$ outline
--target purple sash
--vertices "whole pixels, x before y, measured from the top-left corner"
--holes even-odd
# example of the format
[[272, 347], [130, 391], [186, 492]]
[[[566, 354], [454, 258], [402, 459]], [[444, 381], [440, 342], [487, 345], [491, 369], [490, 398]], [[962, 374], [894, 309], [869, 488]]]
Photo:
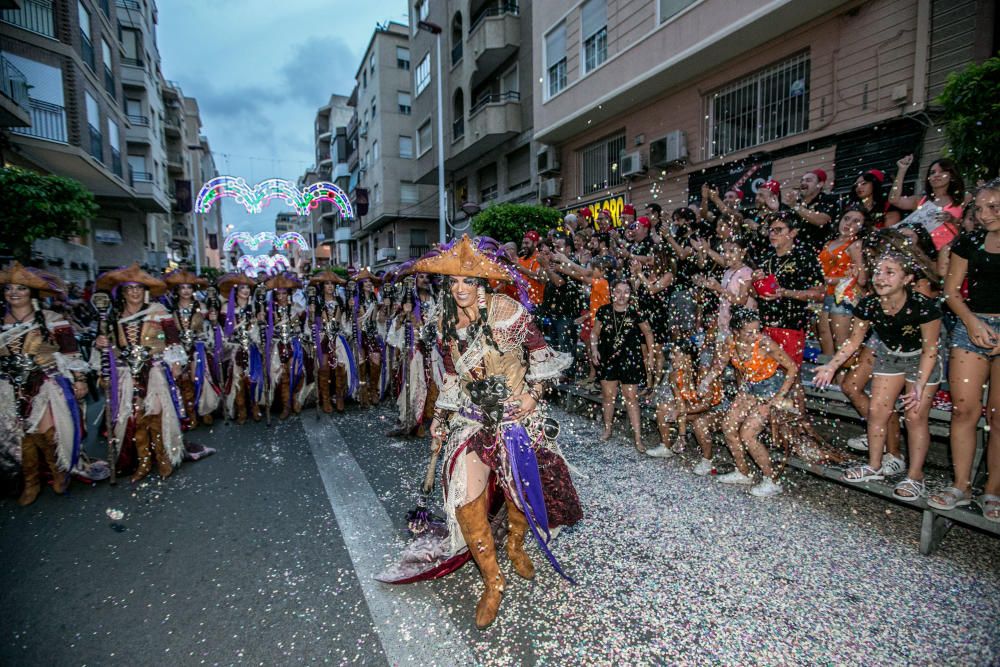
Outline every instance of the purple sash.
[[82, 427], [80, 411], [75, 395], [73, 385], [68, 378], [58, 375], [54, 378], [61, 389], [66, 401], [73, 423], [73, 443], [70, 467], [70, 471], [75, 467], [78, 461], [82, 442]]

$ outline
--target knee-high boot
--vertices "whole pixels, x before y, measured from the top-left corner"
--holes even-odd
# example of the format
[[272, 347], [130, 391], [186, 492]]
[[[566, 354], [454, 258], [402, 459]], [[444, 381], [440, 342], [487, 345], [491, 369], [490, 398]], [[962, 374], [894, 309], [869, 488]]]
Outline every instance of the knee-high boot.
[[291, 397], [290, 374], [287, 362], [284, 366], [281, 379], [278, 388], [278, 396], [281, 403], [281, 410], [279, 418], [283, 420], [287, 419], [290, 415], [291, 411]]
[[38, 443], [38, 434], [26, 434], [22, 440], [22, 455], [21, 468], [24, 487], [18, 501], [18, 505], [25, 506], [32, 504], [40, 493], [41, 485], [40, 477], [41, 469], [41, 456]]
[[331, 402], [330, 390], [331, 372], [327, 366], [318, 370], [316, 378], [318, 399], [322, 411], [326, 413], [332, 413], [333, 409]]
[[488, 495], [485, 490], [478, 498], [456, 510], [456, 517], [470, 552], [479, 568], [484, 584], [484, 590], [476, 607], [475, 621], [478, 628], [483, 629], [489, 626], [496, 618], [504, 589], [505, 581], [497, 563], [495, 545], [488, 517]]
[[365, 408], [369, 407], [370, 402], [369, 383], [369, 379], [371, 362], [366, 360], [359, 365], [359, 384], [358, 397], [361, 407]]
[[144, 415], [136, 417], [134, 440], [136, 448], [137, 460], [138, 466], [131, 479], [134, 484], [144, 479], [149, 473], [152, 465], [152, 453], [150, 447], [150, 435], [147, 426], [148, 418]]
[[189, 425], [191, 429], [197, 427], [198, 423], [197, 407], [195, 400], [195, 387], [193, 381], [186, 373], [179, 378], [177, 383], [179, 387]]
[[344, 402], [348, 383], [347, 370], [342, 366], [338, 366], [333, 370], [334, 384], [334, 389], [336, 401], [336, 409], [338, 413], [344, 412]]
[[436, 401], [439, 393], [436, 383], [431, 378], [427, 385], [427, 393], [423, 411], [417, 431], [416, 435], [421, 438], [426, 436], [427, 429], [429, 428], [433, 418]]
[[380, 400], [381, 370], [381, 364], [369, 362], [368, 366], [369, 370], [368, 389], [370, 395], [369, 402], [373, 405], [377, 405]]
[[[245, 424], [247, 417], [247, 403], [246, 388], [241, 384], [238, 385], [234, 399], [234, 406], [236, 414], [236, 420], [238, 424]], [[239, 379], [234, 379], [233, 382], [239, 383]]]
[[36, 434], [37, 438], [38, 448], [51, 473], [53, 480], [53, 489], [57, 494], [61, 494], [65, 493], [67, 486], [67, 472], [59, 469], [57, 452], [56, 451], [57, 446], [55, 428], [52, 427], [44, 433]]
[[149, 417], [148, 428], [150, 436], [150, 445], [151, 449], [155, 454], [158, 472], [162, 478], [167, 478], [173, 473], [174, 468], [167, 452], [165, 444], [162, 437], [162, 430], [161, 415], [154, 415]]
[[508, 498], [505, 503], [508, 511], [508, 534], [506, 540], [506, 551], [516, 573], [523, 578], [529, 580], [533, 579], [535, 575], [535, 570], [532, 562], [524, 550], [524, 542], [528, 527], [527, 516]]

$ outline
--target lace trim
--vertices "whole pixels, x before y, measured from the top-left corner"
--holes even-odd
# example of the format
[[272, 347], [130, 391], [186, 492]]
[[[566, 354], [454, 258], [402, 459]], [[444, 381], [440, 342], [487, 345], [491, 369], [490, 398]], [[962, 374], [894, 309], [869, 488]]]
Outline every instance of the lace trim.
[[559, 377], [561, 373], [573, 364], [573, 358], [571, 354], [557, 351], [547, 346], [530, 352], [528, 360], [528, 372], [524, 378], [529, 382], [535, 382], [549, 380]]

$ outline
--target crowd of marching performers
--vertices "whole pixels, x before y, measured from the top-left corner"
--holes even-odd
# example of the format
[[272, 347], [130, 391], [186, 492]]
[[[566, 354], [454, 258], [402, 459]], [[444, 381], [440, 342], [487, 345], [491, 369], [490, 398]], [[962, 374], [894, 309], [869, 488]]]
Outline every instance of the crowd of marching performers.
[[[212, 451], [186, 441], [185, 433], [201, 425], [284, 419], [308, 407], [324, 413], [343, 412], [349, 400], [366, 408], [391, 399], [398, 407], [398, 424], [391, 435], [425, 435], [433, 415], [443, 364], [434, 341], [438, 302], [433, 284], [426, 274], [376, 277], [366, 269], [354, 273], [327, 268], [305, 278], [289, 273], [254, 278], [237, 273], [223, 275], [213, 283], [183, 268], [156, 277], [135, 264], [102, 274], [81, 293], [52, 274], [14, 263], [0, 271], [4, 294], [3, 321], [0, 330], [0, 473], [8, 490], [21, 482], [19, 504], [32, 504], [47, 482], [57, 494], [64, 493], [72, 476], [91, 481], [126, 474], [138, 483], [154, 470], [165, 479], [186, 459], [196, 459]], [[91, 459], [82, 449], [88, 430], [96, 424], [109, 443], [107, 461]], [[87, 406], [104, 411], [87, 419]]]

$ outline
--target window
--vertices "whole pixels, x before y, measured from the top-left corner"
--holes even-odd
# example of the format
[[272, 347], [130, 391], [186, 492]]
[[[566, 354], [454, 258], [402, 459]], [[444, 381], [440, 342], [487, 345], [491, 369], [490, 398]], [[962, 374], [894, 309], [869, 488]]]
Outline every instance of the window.
[[410, 115], [412, 110], [411, 105], [411, 98], [409, 92], [397, 92], [397, 100], [399, 113], [403, 115]]
[[418, 0], [414, 5], [414, 15], [416, 19], [413, 28], [413, 34], [417, 33], [419, 29], [418, 25], [420, 21], [427, 21], [429, 14], [429, 0]]
[[371, 102], [371, 117], [373, 121], [376, 117], [377, 110], [376, 107], [376, 98], [373, 97], [372, 101]]
[[378, 183], [374, 184], [372, 189], [373, 195], [373, 201], [377, 204], [381, 202], [381, 190]]
[[432, 147], [432, 136], [430, 120], [428, 120], [419, 127], [417, 134], [417, 152], [418, 156], [422, 155]]
[[415, 73], [415, 77], [416, 87], [415, 85], [416, 94], [418, 95], [429, 85], [430, 79], [430, 68], [429, 53], [427, 53], [418, 65]]
[[810, 62], [808, 53], [801, 53], [786, 60], [759, 71], [709, 94], [706, 98], [707, 135], [710, 143], [707, 148], [708, 157], [723, 155], [806, 131], [808, 127]]
[[369, 61], [369, 65], [370, 73], [374, 78], [375, 72], [375, 54], [374, 52], [370, 54]]
[[496, 199], [498, 195], [498, 189], [497, 166], [495, 162], [482, 168], [478, 172], [478, 178], [480, 189], [480, 203], [484, 203]]
[[89, 66], [91, 70], [95, 70], [95, 56], [91, 34], [91, 17], [90, 13], [84, 6], [82, 2], [78, 2], [78, 10], [79, 26], [81, 41], [81, 54], [85, 63]]
[[122, 177], [122, 166], [120, 150], [120, 131], [118, 126], [113, 120], [109, 119], [108, 127], [109, 131], [109, 143], [111, 148], [112, 164], [112, 169], [115, 174]]
[[415, 204], [419, 202], [419, 190], [417, 184], [403, 182], [400, 186], [400, 204]]
[[106, 90], [111, 97], [115, 98], [115, 83], [112, 70], [112, 52], [108, 41], [102, 38], [102, 59], [104, 67], [104, 85]]
[[545, 38], [545, 57], [548, 95], [553, 96], [566, 87], [567, 81], [566, 34], [565, 22], [561, 24], [548, 33]]
[[373, 162], [378, 162], [380, 154], [379, 151], [379, 144], [377, 140], [372, 143], [372, 156]]
[[507, 190], [512, 191], [520, 188], [529, 186], [531, 183], [531, 174], [530, 145], [525, 145], [507, 155]]
[[508, 70], [502, 75], [500, 93], [514, 92], [518, 92], [519, 88], [518, 65], [516, 64]]
[[370, 168], [371, 166], [370, 154], [370, 150], [366, 150], [363, 163], [366, 168]]
[[410, 67], [410, 53], [408, 48], [404, 47], [396, 47], [396, 58], [397, 68], [409, 71]]
[[579, 153], [581, 162], [580, 169], [582, 180], [580, 190], [581, 194], [590, 194], [601, 190], [619, 185], [623, 182], [618, 165], [618, 160], [625, 147], [625, 131], [616, 134], [584, 147]]
[[698, 0], [659, 0], [659, 21], [662, 23], [668, 20], [690, 6], [696, 3]]
[[606, 0], [589, 0], [582, 6], [581, 25], [583, 44], [583, 51], [584, 73], [588, 73], [603, 63], [607, 58], [607, 7]]
[[127, 160], [133, 181], [140, 182], [152, 182], [152, 175], [146, 171], [147, 165], [145, 156], [139, 155], [129, 155]]
[[409, 159], [413, 158], [413, 139], [409, 136], [399, 136], [399, 158]]
[[363, 69], [362, 72], [362, 88], [366, 90], [367, 84], [367, 71]]
[[123, 28], [121, 30], [121, 39], [125, 54], [122, 60], [123, 64], [139, 67], [143, 67], [142, 52], [141, 34], [138, 30]]

